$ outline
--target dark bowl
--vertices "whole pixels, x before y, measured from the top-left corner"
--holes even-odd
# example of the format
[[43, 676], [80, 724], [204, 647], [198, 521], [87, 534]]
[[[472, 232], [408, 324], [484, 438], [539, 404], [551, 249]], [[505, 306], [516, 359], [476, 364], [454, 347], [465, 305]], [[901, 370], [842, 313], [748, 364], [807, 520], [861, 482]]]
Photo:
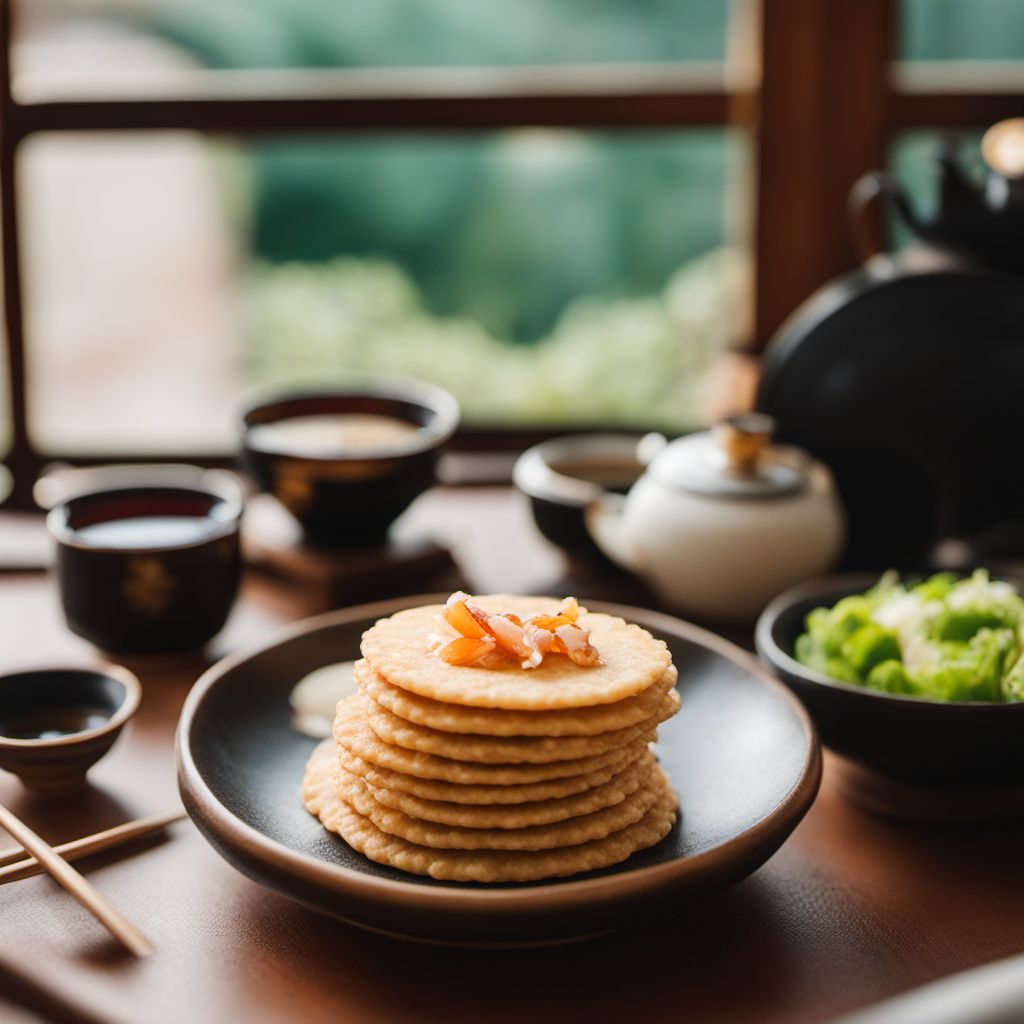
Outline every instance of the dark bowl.
[[516, 487], [528, 497], [535, 524], [543, 536], [572, 557], [607, 569], [614, 565], [594, 542], [585, 524], [585, 508], [608, 491], [625, 494], [646, 468], [637, 455], [639, 438], [635, 435], [614, 433], [610, 434], [577, 434], [551, 439], [527, 449], [516, 462], [512, 476]]
[[19, 776], [26, 787], [42, 795], [62, 795], [83, 786], [88, 769], [108, 751], [140, 704], [141, 687], [135, 676], [116, 665], [93, 668], [51, 667], [0, 674], [0, 767]]
[[[105, 650], [121, 652], [154, 652], [198, 648], [221, 630], [237, 596], [241, 568], [239, 538], [242, 505], [239, 487], [223, 475], [198, 472], [194, 485], [121, 486], [74, 495], [56, 504], [47, 515], [47, 526], [57, 542], [56, 569], [61, 600], [69, 629]], [[190, 517], [206, 523], [197, 538], [178, 542], [152, 542], [129, 547], [83, 541], [80, 529], [125, 519], [162, 516]]]
[[[420, 495], [436, 482], [436, 466], [441, 450], [459, 424], [459, 410], [455, 399], [442, 389], [417, 381], [404, 381], [364, 390], [285, 393], [250, 407], [243, 417], [242, 463], [261, 491], [271, 494], [300, 522], [308, 540], [332, 546], [349, 547], [383, 543], [394, 520]], [[298, 444], [261, 440], [255, 427], [298, 417], [342, 413], [374, 414], [397, 418], [420, 427], [413, 439], [377, 450], [339, 451], [329, 454], [302, 450]]]
[[1024, 816], [1024, 704], [944, 702], [880, 692], [828, 678], [802, 665], [793, 656], [796, 639], [803, 632], [806, 615], [817, 606], [832, 606], [843, 597], [862, 592], [877, 581], [877, 575], [851, 574], [811, 581], [792, 588], [775, 599], [760, 616], [756, 629], [757, 653], [804, 703], [817, 727], [823, 744], [850, 763], [841, 767], [842, 781], [850, 796], [880, 813], [925, 820], [974, 820]]

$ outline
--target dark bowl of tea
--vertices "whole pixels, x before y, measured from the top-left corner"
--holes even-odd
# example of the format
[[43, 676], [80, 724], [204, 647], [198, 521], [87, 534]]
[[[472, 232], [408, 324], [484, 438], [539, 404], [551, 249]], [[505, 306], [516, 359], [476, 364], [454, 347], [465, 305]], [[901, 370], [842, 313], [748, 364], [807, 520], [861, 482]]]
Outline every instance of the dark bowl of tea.
[[0, 674], [0, 767], [19, 776], [25, 786], [37, 793], [57, 795], [78, 789], [84, 782], [88, 769], [109, 750], [140, 703], [141, 687], [135, 676], [117, 665], [91, 668], [51, 667]]
[[244, 467], [261, 490], [274, 496], [300, 523], [308, 541], [333, 547], [362, 547], [384, 543], [393, 521], [420, 495], [436, 482], [436, 465], [442, 449], [459, 424], [459, 410], [455, 399], [443, 390], [418, 381], [398, 381], [361, 390], [286, 393], [255, 404], [244, 415], [242, 457]]
[[52, 507], [46, 523], [57, 544], [56, 567], [62, 605], [69, 628], [104, 650], [122, 652], [155, 652], [199, 648], [222, 629], [237, 594], [241, 568], [239, 538], [242, 504], [240, 490], [232, 481], [204, 473], [194, 485], [123, 486], [74, 495]]

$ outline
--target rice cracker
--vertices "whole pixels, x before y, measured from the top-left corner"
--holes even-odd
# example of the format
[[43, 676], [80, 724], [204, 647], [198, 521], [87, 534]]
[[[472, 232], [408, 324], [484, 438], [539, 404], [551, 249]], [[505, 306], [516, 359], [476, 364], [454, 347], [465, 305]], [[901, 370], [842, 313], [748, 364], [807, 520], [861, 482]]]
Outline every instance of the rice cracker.
[[538, 764], [593, 756], [628, 745], [638, 738], [649, 733], [678, 710], [679, 700], [675, 690], [663, 695], [655, 714], [633, 726], [591, 736], [571, 737], [495, 737], [471, 734], [454, 734], [411, 723], [397, 716], [368, 697], [365, 702], [367, 721], [372, 730], [383, 742], [406, 749], [479, 764]]
[[492, 736], [588, 736], [629, 727], [650, 718], [660, 706], [663, 695], [674, 687], [678, 678], [678, 671], [671, 665], [661, 678], [641, 693], [615, 702], [591, 707], [549, 711], [521, 711], [448, 704], [393, 686], [376, 673], [365, 661], [356, 662], [355, 677], [362, 691], [382, 706], [401, 718], [419, 725], [449, 733], [467, 733]]
[[513, 829], [554, 823], [604, 809], [620, 802], [637, 790], [649, 776], [656, 762], [652, 754], [646, 753], [603, 784], [564, 797], [535, 800], [516, 804], [470, 804], [427, 799], [396, 789], [388, 789], [373, 785], [364, 775], [360, 776], [377, 802], [426, 821], [469, 828], [490, 828]]
[[335, 758], [331, 743], [327, 742], [316, 748], [308, 763], [303, 783], [303, 798], [306, 808], [319, 818], [324, 827], [337, 834], [352, 847], [370, 859], [409, 872], [444, 880], [488, 883], [503, 882], [525, 882], [570, 875], [611, 866], [624, 860], [638, 850], [653, 846], [668, 834], [676, 818], [677, 800], [666, 785], [646, 814], [637, 822], [607, 836], [562, 849], [542, 851], [498, 851], [434, 850], [382, 832], [372, 822], [339, 799], [334, 785]]
[[366, 760], [407, 775], [464, 784], [512, 785], [544, 781], [583, 774], [636, 757], [654, 738], [653, 730], [625, 746], [584, 758], [558, 760], [539, 764], [476, 764], [406, 749], [382, 741], [372, 730], [366, 720], [365, 695], [357, 694], [339, 701], [333, 732], [337, 745]]
[[646, 746], [641, 746], [633, 756], [584, 774], [526, 784], [463, 784], [431, 779], [421, 779], [367, 761], [341, 746], [337, 751], [339, 763], [350, 771], [361, 776], [372, 786], [440, 802], [474, 805], [513, 805], [561, 798], [582, 793], [603, 785], [626, 771], [648, 752]]
[[653, 769], [641, 786], [622, 801], [604, 809], [559, 822], [507, 830], [445, 825], [419, 819], [379, 803], [362, 779], [338, 767], [335, 781], [337, 796], [359, 813], [368, 818], [382, 831], [422, 846], [439, 849], [482, 850], [543, 850], [570, 846], [605, 837], [641, 819], [668, 784], [658, 768]]
[[[441, 604], [404, 610], [376, 623], [362, 637], [362, 655], [371, 667], [392, 685], [434, 700], [475, 707], [538, 711], [586, 707], [617, 702], [647, 690], [665, 675], [671, 660], [667, 646], [639, 626], [606, 614], [582, 612], [578, 623], [590, 632], [590, 641], [600, 654], [601, 664], [584, 668], [561, 655], [548, 656], [538, 667], [525, 671], [517, 661], [511, 658], [489, 667], [470, 665], [454, 666], [431, 654], [430, 637], [436, 633]], [[475, 604], [491, 612], [516, 614], [523, 618], [539, 613], [557, 614], [561, 604], [551, 598], [492, 595], [473, 599]]]

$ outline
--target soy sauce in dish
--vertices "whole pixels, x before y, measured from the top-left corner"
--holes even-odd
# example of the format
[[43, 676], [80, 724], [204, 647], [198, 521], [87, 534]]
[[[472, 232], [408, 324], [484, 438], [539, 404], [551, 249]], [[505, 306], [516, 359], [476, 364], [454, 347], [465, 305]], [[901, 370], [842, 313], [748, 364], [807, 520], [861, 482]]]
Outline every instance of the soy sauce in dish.
[[42, 710], [38, 709], [16, 712], [0, 717], [0, 736], [10, 739], [25, 740], [51, 740], [101, 727], [109, 721], [110, 715], [101, 708], [85, 704], [65, 704]]
[[105, 548], [130, 549], [144, 549], [174, 546], [195, 543], [210, 535], [218, 527], [218, 523], [208, 516], [170, 515], [144, 515], [112, 519], [81, 526], [74, 530], [76, 540], [83, 545]]

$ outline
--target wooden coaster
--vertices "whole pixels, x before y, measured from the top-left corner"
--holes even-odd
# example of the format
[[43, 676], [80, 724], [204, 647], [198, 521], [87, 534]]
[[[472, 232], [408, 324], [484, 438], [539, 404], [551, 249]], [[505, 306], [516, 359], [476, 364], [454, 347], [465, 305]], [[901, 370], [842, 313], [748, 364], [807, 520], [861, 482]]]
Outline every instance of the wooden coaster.
[[243, 557], [248, 565], [295, 584], [301, 591], [311, 612], [323, 611], [381, 598], [422, 592], [460, 589], [462, 582], [450, 551], [424, 535], [396, 531], [386, 544], [378, 547], [344, 549], [316, 546], [305, 542], [299, 525], [269, 496], [261, 495], [253, 498], [247, 505], [242, 534]]

